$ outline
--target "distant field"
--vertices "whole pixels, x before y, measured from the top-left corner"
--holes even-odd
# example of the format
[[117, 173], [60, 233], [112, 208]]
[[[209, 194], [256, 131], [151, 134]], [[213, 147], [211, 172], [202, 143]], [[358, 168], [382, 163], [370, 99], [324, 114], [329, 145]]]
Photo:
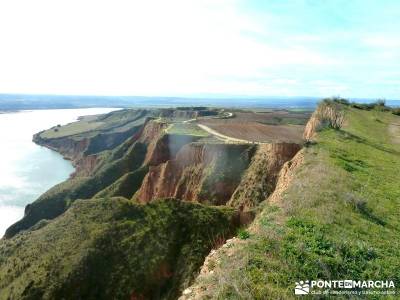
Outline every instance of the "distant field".
[[42, 138], [57, 138], [86, 132], [91, 131], [97, 129], [103, 125], [103, 122], [98, 122], [94, 121], [92, 115], [87, 117], [83, 117], [80, 121], [71, 123], [60, 127], [57, 126], [43, 132], [41, 135]]
[[276, 125], [286, 125], [290, 124], [295, 125], [305, 125], [307, 122], [312, 112], [306, 111], [299, 111], [277, 110], [259, 110], [257, 111], [242, 111], [234, 112], [234, 116], [231, 120], [235, 122], [243, 122], [248, 121], [257, 122], [265, 124]]
[[69, 136], [73, 136], [78, 139], [82, 134], [86, 137], [95, 135], [101, 132], [124, 132], [135, 126], [142, 124], [145, 120], [146, 117], [153, 116], [151, 112], [144, 110], [121, 110], [110, 113], [101, 115], [85, 116], [81, 117], [78, 121], [62, 126], [55, 126], [41, 133], [40, 136], [45, 139], [58, 138]]
[[254, 122], [239, 123], [227, 122], [226, 123], [209, 121], [202, 121], [201, 123], [222, 134], [233, 138], [246, 140], [260, 142], [286, 141], [287, 142], [302, 142], [302, 134], [305, 127], [298, 125], [266, 125]]
[[[221, 134], [234, 138], [258, 142], [286, 141], [295, 142], [301, 142], [304, 125], [310, 117], [310, 112], [296, 112], [285, 110], [264, 110], [252, 111], [240, 109], [226, 111], [227, 115], [232, 113], [234, 117], [218, 118], [208, 116], [197, 118], [199, 123], [207, 126]], [[133, 127], [141, 124], [149, 114], [155, 117], [159, 116], [159, 110], [122, 110], [114, 113], [97, 116], [82, 117], [78, 122], [71, 123], [61, 127], [56, 126], [41, 133], [41, 137], [47, 139], [73, 136], [78, 139], [83, 135], [87, 137], [88, 135], [92, 136], [102, 132], [123, 132]], [[188, 119], [179, 115], [169, 118], [159, 118], [160, 121], [172, 123], [166, 131], [170, 134], [175, 134], [192, 135], [200, 137], [208, 137], [209, 133], [202, 129], [194, 123], [190, 122], [184, 123], [183, 121]]]
[[224, 135], [234, 138], [259, 142], [285, 141], [294, 142], [301, 142], [304, 125], [310, 117], [310, 112], [291, 112], [284, 110], [246, 111], [241, 110], [232, 111], [234, 115], [232, 118], [222, 119], [206, 119], [200, 120], [200, 123], [207, 126], [216, 131]]
[[210, 135], [205, 131], [198, 127], [197, 125], [189, 123], [178, 123], [176, 124], [172, 124], [170, 128], [168, 128], [167, 133], [172, 134], [191, 135], [203, 137], [206, 137]]

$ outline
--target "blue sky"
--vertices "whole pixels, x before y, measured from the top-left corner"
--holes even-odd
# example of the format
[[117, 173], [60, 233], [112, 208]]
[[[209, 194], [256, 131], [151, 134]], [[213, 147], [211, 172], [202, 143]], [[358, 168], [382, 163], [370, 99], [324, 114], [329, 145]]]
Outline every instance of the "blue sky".
[[241, 1], [243, 12], [252, 16], [260, 25], [263, 29], [258, 35], [248, 34], [263, 43], [284, 48], [301, 48], [321, 56], [327, 63], [279, 67], [270, 73], [282, 79], [292, 80], [298, 94], [309, 95], [307, 89], [318, 94], [326, 90], [328, 94], [333, 93], [336, 87], [337, 94], [354, 97], [358, 96], [367, 97], [389, 97], [400, 98], [400, 1], [359, 1], [355, 0], [349, 1], [298, 1]]
[[150, 0], [146, 1], [124, 0], [35, 0], [2, 0], [0, 4], [0, 93], [35, 93], [172, 96], [196, 95], [291, 96], [315, 96], [320, 97], [336, 95], [355, 97], [400, 99], [400, 1], [343, 0], [262, 0]]

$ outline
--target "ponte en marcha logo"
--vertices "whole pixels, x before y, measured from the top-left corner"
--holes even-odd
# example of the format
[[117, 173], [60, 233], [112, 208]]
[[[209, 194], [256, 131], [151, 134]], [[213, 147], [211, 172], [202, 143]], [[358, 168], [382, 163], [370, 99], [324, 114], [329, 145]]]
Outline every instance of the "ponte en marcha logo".
[[395, 284], [393, 280], [306, 280], [304, 281], [299, 281], [295, 283], [295, 290], [294, 288], [295, 295], [322, 294], [343, 294], [356, 295], [373, 294], [384, 295], [382, 294], [392, 295], [396, 294], [396, 289]]

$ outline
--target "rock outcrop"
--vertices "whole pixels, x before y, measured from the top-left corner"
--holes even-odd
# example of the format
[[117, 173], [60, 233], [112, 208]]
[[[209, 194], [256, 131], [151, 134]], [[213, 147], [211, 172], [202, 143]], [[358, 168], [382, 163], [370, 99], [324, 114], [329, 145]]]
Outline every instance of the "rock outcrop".
[[345, 116], [343, 108], [340, 104], [332, 101], [324, 101], [319, 104], [317, 108], [313, 113], [310, 119], [306, 125], [303, 136], [304, 140], [309, 141], [313, 140], [317, 131], [323, 127], [328, 126], [335, 129], [340, 129], [344, 122], [344, 116]]

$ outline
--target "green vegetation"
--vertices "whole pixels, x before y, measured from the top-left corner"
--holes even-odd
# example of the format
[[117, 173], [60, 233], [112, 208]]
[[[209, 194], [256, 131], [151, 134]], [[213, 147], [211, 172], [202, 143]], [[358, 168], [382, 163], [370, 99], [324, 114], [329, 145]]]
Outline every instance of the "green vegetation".
[[123, 132], [129, 130], [130, 128], [139, 126], [143, 124], [146, 117], [153, 116], [159, 112], [155, 110], [153, 111], [125, 109], [98, 116], [87, 116], [83, 117], [77, 122], [70, 123], [63, 126], [56, 126], [48, 130], [46, 130], [40, 133], [40, 138], [45, 139], [53, 139], [73, 136], [76, 141], [83, 138], [92, 137], [102, 133], [108, 133]]
[[55, 138], [73, 135], [76, 134], [95, 130], [103, 125], [103, 123], [101, 122], [96, 122], [96, 121], [92, 119], [94, 118], [90, 116], [84, 118], [77, 122], [73, 122], [61, 127], [57, 126], [45, 131], [41, 134], [42, 138]]
[[95, 195], [94, 198], [117, 197], [117, 196], [124, 197], [128, 199], [132, 198], [134, 194], [140, 187], [144, 178], [148, 171], [148, 167], [145, 166], [132, 172], [127, 173], [120, 178], [112, 184], [106, 188]]
[[211, 207], [168, 199], [157, 201], [143, 206], [132, 203], [122, 198], [108, 198], [104, 199], [76, 201], [65, 214], [43, 227], [39, 224], [32, 230], [0, 243], [0, 299], [104, 299], [161, 298], [174, 299], [191, 280], [202, 263], [205, 256], [219, 239], [229, 237], [234, 230], [232, 223], [233, 210]]
[[200, 282], [208, 287], [205, 295], [221, 299], [286, 299], [295, 298], [293, 291], [295, 282], [301, 280], [330, 279], [379, 280], [393, 280], [398, 287], [400, 283], [400, 249], [398, 234], [400, 227], [400, 188], [400, 144], [394, 143], [394, 136], [390, 133], [389, 125], [400, 123], [400, 118], [382, 109], [362, 110], [349, 106], [343, 106], [346, 113], [346, 121], [341, 130], [327, 128], [319, 132], [316, 143], [304, 149], [305, 161], [301, 168], [297, 170], [293, 182], [276, 205], [265, 203], [262, 213], [258, 216], [249, 237], [243, 245], [237, 247], [235, 254], [229, 257], [222, 257], [220, 266], [206, 282]]
[[175, 124], [171, 124], [167, 131], [168, 134], [185, 135], [191, 135], [201, 137], [208, 137], [209, 135], [208, 133], [199, 127], [195, 124], [189, 123], [173, 123]]
[[386, 105], [386, 100], [384, 99], [379, 99], [373, 102], [369, 103], [363, 103], [351, 102], [348, 100], [343, 98], [337, 97], [333, 97], [331, 98], [327, 98], [322, 101], [333, 102], [346, 106], [349, 106], [358, 109], [365, 110], [369, 110], [390, 111], [395, 111], [396, 109], [391, 108], [387, 106]]
[[242, 228], [240, 228], [237, 233], [237, 235], [240, 239], [244, 240], [249, 238], [250, 237], [250, 233], [246, 230]]
[[393, 110], [392, 108], [392, 113], [398, 116], [400, 116], [400, 108], [394, 108]]

